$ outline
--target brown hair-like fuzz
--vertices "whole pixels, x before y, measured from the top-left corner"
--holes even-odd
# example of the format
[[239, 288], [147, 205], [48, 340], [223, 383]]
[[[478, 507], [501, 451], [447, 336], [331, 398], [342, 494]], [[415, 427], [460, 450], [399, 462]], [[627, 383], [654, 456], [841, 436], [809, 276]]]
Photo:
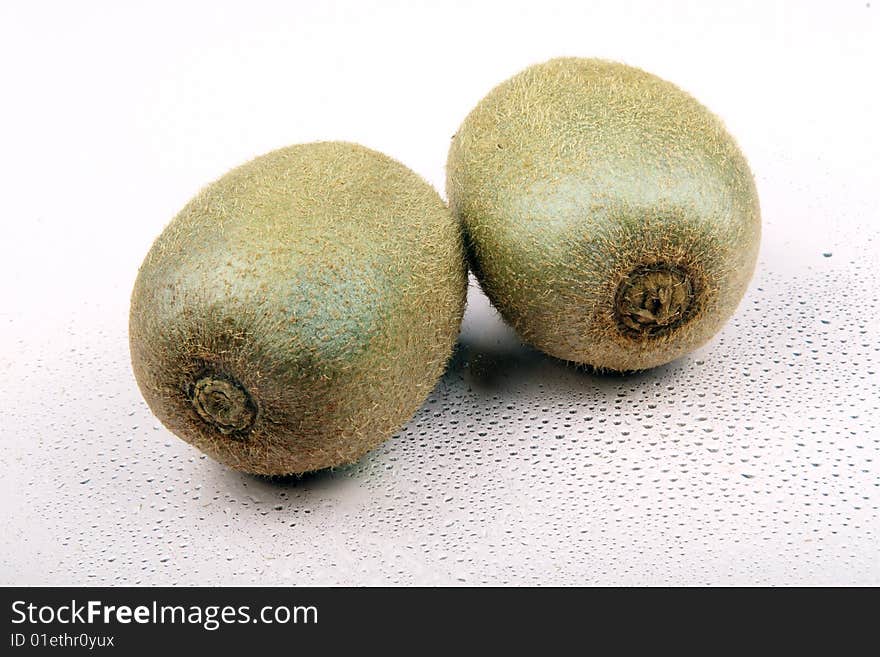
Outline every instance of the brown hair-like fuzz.
[[528, 68], [492, 90], [467, 117], [452, 141], [447, 164], [447, 190], [450, 206], [465, 228], [471, 266], [492, 303], [525, 341], [553, 356], [602, 369], [624, 371], [651, 368], [682, 356], [708, 341], [732, 314], [744, 294], [755, 267], [760, 239], [760, 211], [754, 180], [745, 159], [719, 119], [688, 94], [656, 76], [622, 64], [593, 59], [562, 58]]
[[467, 282], [464, 245], [460, 227], [435, 190], [412, 171], [384, 155], [351, 143], [325, 142], [288, 147], [265, 155], [233, 170], [203, 190], [177, 215], [155, 242], [140, 269], [133, 291], [130, 316], [130, 346], [135, 377], [152, 412], [175, 434], [226, 465], [248, 472], [271, 475], [300, 473], [353, 462], [396, 432], [415, 413], [439, 378], [453, 349], [464, 308]]

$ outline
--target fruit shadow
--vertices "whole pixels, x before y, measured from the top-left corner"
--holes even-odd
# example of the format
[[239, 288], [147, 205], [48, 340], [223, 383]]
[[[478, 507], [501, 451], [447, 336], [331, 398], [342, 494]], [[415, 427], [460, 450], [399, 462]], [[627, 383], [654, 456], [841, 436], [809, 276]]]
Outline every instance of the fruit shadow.
[[468, 393], [515, 395], [519, 392], [527, 394], [543, 394], [553, 392], [582, 399], [586, 396], [602, 397], [624, 385], [632, 385], [646, 377], [646, 372], [622, 372], [600, 371], [594, 368], [554, 358], [523, 343], [511, 327], [504, 322], [477, 285], [472, 285], [468, 300], [468, 306], [456, 347], [440, 385], [454, 388], [465, 384]]
[[480, 397], [502, 394], [512, 399], [522, 395], [560, 395], [583, 401], [593, 398], [598, 401], [622, 387], [632, 387], [642, 380], [653, 379], [656, 373], [639, 371], [625, 372], [604, 371], [552, 357], [524, 344], [488, 344], [483, 341], [472, 341], [464, 337], [457, 343], [455, 352], [440, 385], [446, 390], [464, 387], [466, 393]]
[[369, 453], [356, 463], [299, 474], [276, 476], [256, 475], [230, 471], [225, 475], [235, 479], [234, 485], [242, 494], [260, 500], [265, 513], [270, 511], [285, 522], [298, 518], [303, 521], [318, 509], [328, 505], [343, 512], [359, 509], [369, 502], [372, 494], [364, 485], [369, 477], [367, 472], [369, 460], [375, 458], [375, 453]]
[[269, 476], [265, 475], [250, 475], [254, 481], [271, 487], [295, 489], [302, 488], [321, 488], [334, 485], [334, 482], [344, 478], [348, 478], [359, 467], [360, 461], [353, 464], [298, 474]]

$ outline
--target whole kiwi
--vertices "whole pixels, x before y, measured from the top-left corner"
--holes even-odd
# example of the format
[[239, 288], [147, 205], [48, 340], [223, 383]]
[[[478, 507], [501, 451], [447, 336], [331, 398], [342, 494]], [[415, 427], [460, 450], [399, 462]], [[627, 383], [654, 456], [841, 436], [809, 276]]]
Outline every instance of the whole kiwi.
[[563, 58], [530, 67], [495, 88], [471, 111], [452, 141], [447, 167], [447, 192], [452, 210], [465, 225], [471, 266], [493, 304], [526, 342], [556, 357], [602, 369], [637, 370], [664, 364], [702, 345], [721, 328], [740, 302], [755, 267], [760, 237], [760, 211], [755, 185], [746, 161], [720, 120], [685, 92], [658, 77], [626, 65], [594, 59]]
[[131, 301], [130, 344], [134, 375], [150, 408], [168, 429], [217, 460], [241, 471], [271, 475], [301, 473], [353, 462], [393, 434], [415, 413], [441, 375], [455, 343], [464, 307], [467, 282], [462, 230], [435, 190], [412, 171], [381, 153], [349, 143], [325, 142], [281, 148], [231, 171], [194, 197], [160, 234], [139, 270]]

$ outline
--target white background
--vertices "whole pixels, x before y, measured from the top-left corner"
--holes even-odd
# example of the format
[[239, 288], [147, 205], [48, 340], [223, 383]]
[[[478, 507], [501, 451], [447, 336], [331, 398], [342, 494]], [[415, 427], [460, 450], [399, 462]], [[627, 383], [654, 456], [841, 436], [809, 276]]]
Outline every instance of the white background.
[[[542, 2], [231, 3], [5, 2], [0, 7], [0, 294], [1, 582], [23, 584], [56, 583], [441, 583], [879, 583], [878, 291], [880, 8], [862, 0], [818, 3]], [[521, 347], [473, 288], [458, 354], [429, 402], [400, 435], [350, 469], [274, 484], [232, 472], [206, 459], [157, 425], [142, 401], [129, 371], [126, 333], [128, 298], [138, 265], [163, 226], [200, 187], [258, 154], [295, 142], [329, 139], [353, 140], [398, 158], [442, 190], [448, 141], [468, 111], [491, 87], [526, 66], [559, 55], [604, 57], [636, 65], [677, 83], [722, 117], [752, 164], [761, 197], [765, 232], [756, 278], [737, 315], [714, 342], [694, 355], [639, 377], [595, 377]]]

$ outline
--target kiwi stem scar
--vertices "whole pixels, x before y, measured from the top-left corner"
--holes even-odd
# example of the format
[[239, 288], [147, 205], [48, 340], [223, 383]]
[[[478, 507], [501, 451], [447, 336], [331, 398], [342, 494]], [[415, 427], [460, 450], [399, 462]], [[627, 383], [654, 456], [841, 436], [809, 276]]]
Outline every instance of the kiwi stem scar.
[[252, 426], [256, 417], [256, 407], [249, 393], [241, 384], [230, 378], [213, 375], [206, 375], [197, 380], [192, 389], [191, 401], [200, 417], [218, 430], [221, 434], [233, 437], [242, 437]]
[[630, 272], [619, 285], [615, 301], [615, 312], [621, 331], [629, 336], [642, 338], [658, 336], [669, 332], [686, 322], [692, 314], [694, 298], [694, 290], [690, 277], [683, 269], [662, 263], [638, 266]]

